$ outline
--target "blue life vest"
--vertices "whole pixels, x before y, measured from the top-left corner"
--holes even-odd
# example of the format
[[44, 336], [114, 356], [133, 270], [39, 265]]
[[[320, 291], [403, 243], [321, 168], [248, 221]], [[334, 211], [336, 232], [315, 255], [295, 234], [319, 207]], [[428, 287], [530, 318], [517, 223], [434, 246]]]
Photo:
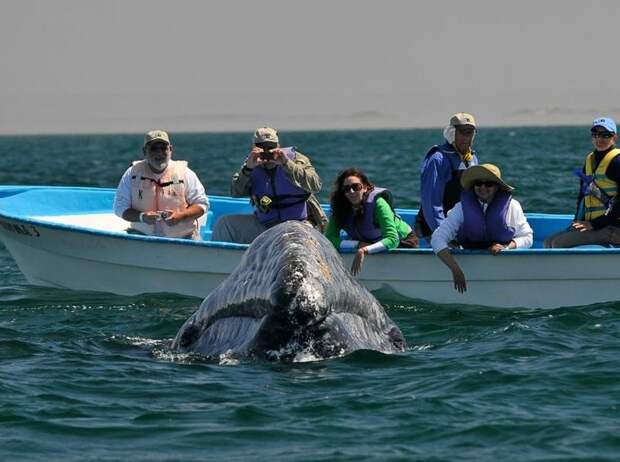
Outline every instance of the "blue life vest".
[[507, 225], [506, 220], [509, 205], [512, 198], [511, 194], [503, 191], [498, 191], [494, 199], [487, 207], [486, 213], [483, 212], [482, 206], [475, 195], [473, 191], [464, 191], [461, 196], [461, 203], [464, 219], [463, 223], [459, 230], [457, 240], [464, 248], [474, 249], [487, 248], [494, 243], [508, 244], [513, 238], [515, 233], [515, 229]]
[[[253, 169], [251, 175], [251, 195], [256, 207], [255, 215], [262, 224], [269, 225], [274, 225], [289, 220], [304, 220], [308, 218], [306, 202], [310, 194], [292, 182], [282, 166], [278, 165], [270, 170], [260, 167]], [[289, 160], [294, 161], [296, 157], [295, 148], [281, 148]]]
[[381, 196], [392, 208], [392, 196], [390, 191], [384, 188], [375, 187], [368, 195], [366, 200], [363, 205], [363, 212], [359, 215], [351, 215], [343, 227], [351, 239], [372, 243], [376, 242], [382, 239], [382, 233], [381, 229], [374, 221], [374, 213], [376, 206], [376, 200]]
[[[436, 145], [431, 148], [426, 155], [422, 165], [423, 170], [427, 161], [434, 153], [439, 152], [449, 161], [451, 170], [451, 177], [444, 187], [442, 203], [444, 214], [448, 213], [460, 199], [462, 188], [460, 184], [460, 179], [463, 171], [471, 166], [478, 165], [478, 159], [473, 150], [472, 151], [473, 156], [471, 160], [466, 163], [462, 161], [460, 156], [450, 143], [446, 142], [440, 146]], [[421, 206], [415, 221], [420, 225], [425, 236], [430, 236], [433, 231], [427, 223], [424, 217], [422, 207]]]

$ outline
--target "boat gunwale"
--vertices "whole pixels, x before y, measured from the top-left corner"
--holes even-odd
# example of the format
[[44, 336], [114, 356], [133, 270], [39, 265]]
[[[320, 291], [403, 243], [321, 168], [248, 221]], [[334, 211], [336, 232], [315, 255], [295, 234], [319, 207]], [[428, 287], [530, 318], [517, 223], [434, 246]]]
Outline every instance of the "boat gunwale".
[[[100, 230], [76, 225], [51, 222], [22, 215], [8, 213], [0, 208], [0, 217], [11, 220], [45, 228], [106, 237], [117, 239], [126, 239], [159, 244], [173, 244], [236, 250], [244, 250], [248, 248], [249, 244], [184, 239], [132, 234], [116, 231]], [[589, 255], [620, 254], [620, 247], [610, 247], [592, 248], [590, 245], [582, 248], [544, 248], [510, 249], [495, 256], [505, 257], [523, 255]], [[71, 186], [9, 185], [0, 185], [0, 205], [3, 197], [9, 197], [1, 192], [15, 189], [17, 193], [35, 189], [76, 190], [99, 192], [115, 192], [113, 188]], [[387, 251], [388, 253], [401, 254], [433, 254], [432, 248], [398, 248]], [[484, 250], [450, 249], [454, 255], [489, 255], [488, 251]], [[572, 216], [564, 214], [550, 214], [535, 212], [524, 214], [529, 218], [561, 217], [566, 218]], [[224, 200], [238, 202], [244, 202], [244, 198], [232, 198], [227, 196], [209, 195], [210, 200]], [[340, 249], [340, 254], [350, 254], [355, 253], [357, 249]], [[412, 212], [416, 209], [395, 208], [396, 212]], [[97, 214], [90, 212], [81, 215]], [[111, 210], [104, 213], [113, 213]], [[80, 215], [78, 212], [72, 215]]]

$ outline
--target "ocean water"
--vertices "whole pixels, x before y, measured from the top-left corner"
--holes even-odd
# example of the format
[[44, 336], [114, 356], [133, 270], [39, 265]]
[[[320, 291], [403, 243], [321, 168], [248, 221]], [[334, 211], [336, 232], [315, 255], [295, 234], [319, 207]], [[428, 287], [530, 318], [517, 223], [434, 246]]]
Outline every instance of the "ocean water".
[[[543, 310], [510, 310], [417, 302], [403, 305], [383, 303], [406, 337], [409, 349], [401, 355], [360, 352], [334, 360], [288, 364], [247, 361], [224, 363], [192, 361], [169, 353], [168, 344], [201, 300], [169, 294], [128, 297], [29, 286], [10, 255], [0, 245], [0, 460], [120, 461], [287, 460], [313, 461], [404, 460], [537, 460], [620, 460], [620, 303]], [[480, 161], [497, 163], [526, 211], [573, 213], [577, 182], [570, 172], [579, 166], [590, 146], [588, 126], [481, 129], [475, 141]], [[376, 184], [393, 189], [398, 207], [419, 206], [419, 163], [429, 146], [440, 141], [440, 130], [412, 130], [300, 132], [282, 133], [282, 141], [309, 155], [324, 181], [322, 201], [338, 171], [353, 164], [365, 169]], [[1, 137], [0, 184], [34, 184], [115, 187], [124, 169], [140, 155], [141, 135], [121, 135]], [[211, 194], [227, 194], [229, 178], [249, 149], [250, 133], [172, 134], [176, 158], [188, 160]]]

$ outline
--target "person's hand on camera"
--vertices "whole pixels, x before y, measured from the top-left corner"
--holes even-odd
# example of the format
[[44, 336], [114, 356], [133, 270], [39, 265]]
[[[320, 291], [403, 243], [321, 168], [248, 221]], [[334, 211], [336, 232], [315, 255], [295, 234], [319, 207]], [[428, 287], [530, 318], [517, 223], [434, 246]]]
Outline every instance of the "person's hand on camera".
[[286, 156], [283, 151], [279, 148], [274, 148], [276, 149], [271, 150], [271, 152], [273, 156], [273, 162], [279, 165], [283, 165], [285, 164], [287, 160]]
[[166, 224], [171, 226], [175, 225], [180, 221], [185, 218], [184, 214], [180, 211], [166, 210], [161, 212], [161, 216], [162, 218], [166, 223]]
[[247, 168], [252, 169], [256, 167], [262, 163], [263, 161], [260, 157], [263, 152], [262, 148], [254, 147], [247, 158], [245, 163], [247, 167]]
[[160, 213], [155, 211], [149, 211], [145, 212], [140, 213], [140, 221], [147, 224], [152, 225], [154, 224], [161, 219]]

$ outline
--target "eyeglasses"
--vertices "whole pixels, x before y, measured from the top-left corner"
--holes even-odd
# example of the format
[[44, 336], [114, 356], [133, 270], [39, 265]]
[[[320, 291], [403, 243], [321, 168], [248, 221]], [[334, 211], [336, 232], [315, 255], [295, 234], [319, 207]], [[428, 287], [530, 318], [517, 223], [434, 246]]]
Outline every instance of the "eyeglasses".
[[614, 135], [613, 133], [607, 132], [592, 132], [591, 135], [592, 138], [609, 139], [613, 137]]
[[491, 188], [497, 185], [497, 183], [492, 181], [476, 181], [472, 184], [476, 187], [479, 187], [484, 186], [488, 188]]
[[347, 185], [343, 185], [342, 190], [343, 193], [355, 192], [359, 192], [363, 188], [363, 184], [361, 183], [354, 183]]
[[147, 149], [149, 152], [160, 151], [158, 150], [165, 151], [166, 151], [170, 145], [166, 143], [162, 143], [161, 142], [157, 143], [150, 143], [147, 145]]

